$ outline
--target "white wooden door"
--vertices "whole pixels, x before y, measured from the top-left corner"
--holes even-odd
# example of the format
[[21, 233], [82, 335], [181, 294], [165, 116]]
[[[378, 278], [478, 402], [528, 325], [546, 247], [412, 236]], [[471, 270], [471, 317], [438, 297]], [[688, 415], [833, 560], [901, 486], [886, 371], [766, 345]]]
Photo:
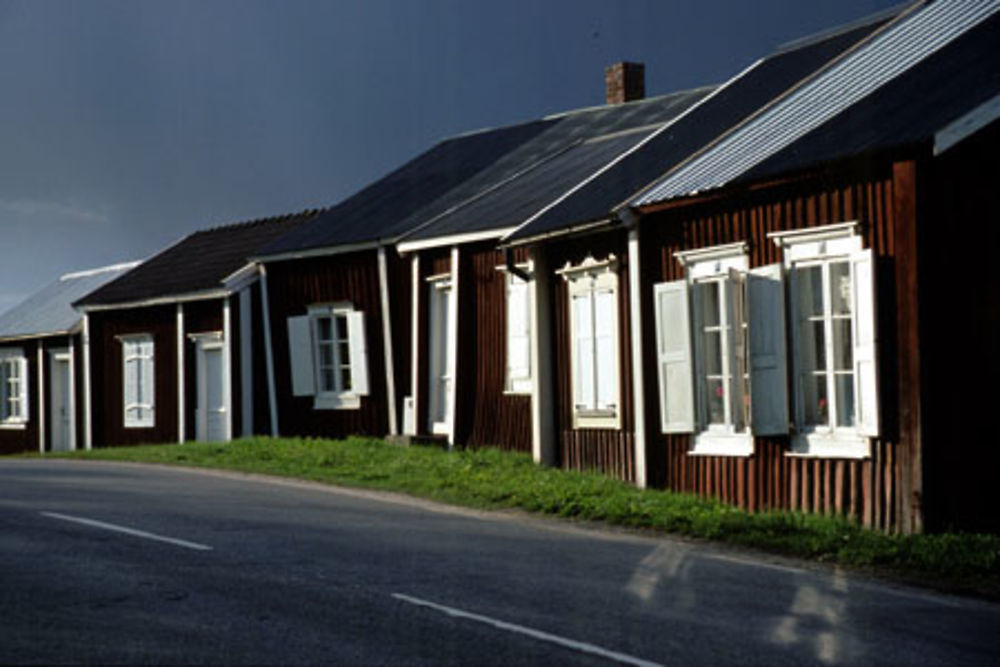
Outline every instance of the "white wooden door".
[[52, 451], [69, 451], [75, 448], [74, 435], [74, 409], [72, 392], [71, 357], [67, 350], [52, 350], [50, 357], [50, 402], [51, 447]]
[[453, 367], [454, 345], [448, 345], [449, 315], [450, 300], [453, 296], [450, 283], [442, 281], [430, 284], [430, 330], [429, 334], [430, 356], [429, 374], [430, 378], [428, 416], [432, 433], [448, 434], [450, 420], [448, 399], [452, 380], [448, 370]]
[[210, 441], [215, 442], [228, 440], [228, 411], [225, 404], [223, 368], [223, 351], [221, 343], [211, 342], [200, 342], [198, 346], [197, 361], [197, 376], [196, 439], [200, 441]]

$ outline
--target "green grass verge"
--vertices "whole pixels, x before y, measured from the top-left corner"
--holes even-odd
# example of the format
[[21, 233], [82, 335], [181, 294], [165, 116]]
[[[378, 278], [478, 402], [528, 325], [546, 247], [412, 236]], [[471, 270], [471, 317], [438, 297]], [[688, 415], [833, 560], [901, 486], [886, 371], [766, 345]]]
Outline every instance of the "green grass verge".
[[284, 476], [347, 486], [397, 491], [444, 502], [477, 508], [517, 508], [532, 512], [665, 532], [706, 539], [892, 575], [952, 589], [997, 595], [1000, 591], [1000, 536], [964, 534], [888, 535], [865, 530], [855, 523], [841, 518], [782, 512], [752, 514], [718, 502], [690, 495], [656, 490], [642, 490], [596, 473], [569, 472], [535, 465], [528, 456], [491, 449], [447, 451], [430, 447], [398, 447], [376, 439], [353, 438], [342, 440], [252, 438], [225, 444], [196, 443], [101, 449], [57, 455], [74, 458], [145, 462], [216, 468]]

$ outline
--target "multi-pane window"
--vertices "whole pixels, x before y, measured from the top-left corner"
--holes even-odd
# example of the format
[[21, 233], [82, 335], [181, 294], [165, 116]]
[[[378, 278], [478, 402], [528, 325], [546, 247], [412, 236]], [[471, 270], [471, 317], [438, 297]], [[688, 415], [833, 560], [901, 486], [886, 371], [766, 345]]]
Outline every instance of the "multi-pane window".
[[727, 275], [698, 281], [692, 286], [698, 331], [695, 340], [699, 403], [702, 407], [700, 420], [704, 428], [717, 430], [740, 431], [750, 423], [749, 370], [747, 364], [747, 330], [745, 309], [745, 282]]
[[530, 332], [530, 296], [528, 283], [512, 273], [507, 278], [507, 391], [517, 393], [530, 392], [532, 386], [531, 369]]
[[20, 352], [0, 352], [0, 425], [17, 425], [24, 424], [27, 420], [27, 360]]
[[152, 336], [148, 335], [125, 336], [121, 339], [123, 364], [123, 410], [125, 427], [150, 427], [154, 425], [155, 417], [154, 362], [154, 344]]
[[616, 265], [613, 260], [605, 262], [585, 261], [581, 267], [564, 269], [562, 273], [569, 283], [572, 384], [574, 408], [574, 426], [616, 428], [619, 422], [619, 368], [617, 330], [617, 276], [614, 270]]
[[354, 409], [360, 407], [359, 397], [368, 393], [367, 359], [363, 313], [355, 310], [350, 303], [311, 306], [307, 315], [288, 318], [287, 322], [293, 396], [314, 396], [314, 409]]
[[347, 312], [335, 312], [329, 314], [317, 315], [314, 319], [316, 352], [316, 374], [319, 393], [332, 393], [349, 392], [352, 388], [350, 354], [350, 345]]

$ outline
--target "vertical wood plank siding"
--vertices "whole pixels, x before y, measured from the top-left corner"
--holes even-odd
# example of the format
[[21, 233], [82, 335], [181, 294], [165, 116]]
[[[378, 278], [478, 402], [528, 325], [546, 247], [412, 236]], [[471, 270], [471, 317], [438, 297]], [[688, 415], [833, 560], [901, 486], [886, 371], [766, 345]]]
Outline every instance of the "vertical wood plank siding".
[[720, 202], [708, 202], [670, 209], [645, 217], [642, 223], [643, 307], [650, 316], [644, 320], [645, 364], [655, 368], [652, 284], [684, 278], [684, 271], [673, 255], [679, 251], [747, 240], [752, 268], [783, 261], [780, 252], [767, 233], [856, 220], [862, 221], [863, 246], [873, 249], [876, 260], [876, 293], [878, 318], [881, 437], [872, 440], [870, 459], [800, 458], [785, 456], [790, 448], [789, 437], [755, 437], [752, 457], [689, 456], [690, 435], [661, 434], [656, 373], [648, 373], [645, 388], [649, 429], [651, 480], [655, 485], [715, 498], [752, 511], [785, 510], [852, 516], [869, 527], [887, 531], [900, 530], [901, 509], [900, 431], [897, 416], [899, 398], [894, 241], [894, 194], [912, 198], [912, 192], [895, 193], [891, 164], [879, 172], [834, 176], [743, 193]]
[[549, 277], [553, 310], [553, 328], [554, 371], [553, 375], [557, 396], [558, 462], [563, 468], [581, 470], [596, 470], [625, 481], [635, 481], [635, 475], [632, 396], [627, 238], [623, 232], [617, 231], [551, 244], [548, 249], [553, 270], [562, 269], [567, 262], [576, 265], [589, 255], [602, 260], [611, 252], [618, 258], [618, 343], [621, 422], [618, 429], [573, 428], [573, 411], [569, 301], [567, 285], [559, 275]]
[[[460, 365], [456, 428], [456, 441], [472, 447], [492, 446], [507, 450], [531, 452], [531, 420], [530, 395], [504, 394], [506, 378], [506, 273], [496, 269], [504, 263], [503, 253], [496, 250], [490, 244], [462, 247], [460, 285], [460, 332], [458, 349]], [[527, 261], [527, 251], [521, 248], [515, 255], [515, 261]]]
[[[97, 447], [177, 442], [177, 385], [176, 314], [175, 305], [170, 305], [91, 313], [91, 358], [93, 426], [93, 446]], [[147, 428], [125, 428], [123, 409], [123, 373], [122, 346], [117, 337], [133, 334], [151, 334], [154, 342], [154, 426]]]
[[[354, 434], [384, 436], [388, 431], [385, 372], [382, 337], [382, 323], [376, 250], [273, 263], [267, 266], [275, 381], [279, 415], [278, 420], [281, 435], [315, 436], [339, 438]], [[349, 302], [356, 309], [364, 312], [366, 345], [368, 354], [369, 395], [361, 398], [359, 409], [317, 410], [313, 408], [313, 397], [294, 397], [292, 391], [288, 339], [286, 322], [289, 317], [305, 315], [310, 304]]]

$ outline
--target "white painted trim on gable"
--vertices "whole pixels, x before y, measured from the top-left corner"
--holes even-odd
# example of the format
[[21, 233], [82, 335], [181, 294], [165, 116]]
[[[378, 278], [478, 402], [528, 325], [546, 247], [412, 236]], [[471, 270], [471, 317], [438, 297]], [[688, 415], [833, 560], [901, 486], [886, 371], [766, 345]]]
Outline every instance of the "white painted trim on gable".
[[504, 228], [465, 233], [420, 240], [400, 242], [397, 246], [397, 251], [402, 255], [421, 250], [494, 239], [498, 239], [514, 231], [515, 227]]
[[399, 237], [395, 237], [381, 241], [370, 241], [317, 248], [258, 256], [253, 256], [248, 259], [253, 263], [269, 263], [344, 254], [360, 251], [377, 249], [380, 245], [391, 245]]
[[178, 410], [177, 414], [178, 426], [178, 442], [183, 443], [186, 438], [185, 399], [185, 361], [184, 336], [185, 326], [183, 304], [179, 303], [176, 306], [176, 346], [177, 368], [177, 400]]
[[451, 270], [451, 297], [448, 302], [448, 317], [447, 348], [453, 350], [452, 354], [448, 355], [449, 366], [447, 372], [451, 379], [447, 401], [448, 432], [447, 436], [449, 447], [453, 447], [455, 443], [456, 408], [457, 388], [459, 383], [456, 371], [458, 366], [458, 326], [460, 291], [459, 276], [460, 248], [456, 245], [451, 248], [450, 266]]
[[256, 263], [250, 262], [221, 280], [221, 282], [225, 289], [231, 293], [235, 293], [241, 290], [246, 286], [258, 280], [259, 275], [257, 271]]
[[230, 291], [225, 289], [213, 289], [177, 295], [166, 296], [128, 302], [122, 302], [110, 304], [88, 305], [81, 305], [76, 308], [84, 313], [127, 309], [162, 305], [177, 304], [219, 298], [224, 298], [230, 295]]
[[646, 455], [646, 434], [643, 351], [642, 336], [642, 325], [640, 255], [640, 235], [638, 227], [628, 230], [629, 273], [629, 286], [631, 349], [632, 377], [632, 397], [634, 432], [634, 456], [636, 485], [640, 488], [645, 488], [648, 483]]
[[89, 315], [84, 314], [82, 319], [83, 323], [82, 336], [83, 353], [84, 411], [83, 417], [84, 421], [84, 444], [85, 450], [91, 450], [93, 445], [92, 420], [92, 392], [91, 367], [90, 342], [89, 331]]
[[240, 333], [241, 395], [241, 436], [246, 437], [252, 436], [254, 428], [253, 362], [252, 355], [252, 302], [250, 285], [245, 285], [240, 291]]
[[258, 264], [261, 287], [262, 315], [265, 343], [265, 357], [268, 388], [268, 395], [271, 437], [277, 437], [279, 433], [278, 415], [275, 382], [271, 325], [268, 298], [268, 289], [266, 267], [262, 264]]
[[533, 368], [532, 397], [532, 454], [535, 462], [547, 465], [556, 465], [555, 429], [554, 424], [555, 413], [552, 365], [551, 322], [552, 314], [549, 285], [550, 276], [548, 255], [543, 247], [535, 246], [529, 250], [534, 277], [529, 284], [531, 292], [531, 353], [536, 362]]
[[393, 339], [392, 330], [390, 300], [386, 251], [385, 247], [379, 247], [378, 254], [379, 289], [381, 305], [382, 328], [386, 381], [388, 426], [390, 435], [396, 435], [400, 432], [397, 427], [396, 398], [392, 344]]

